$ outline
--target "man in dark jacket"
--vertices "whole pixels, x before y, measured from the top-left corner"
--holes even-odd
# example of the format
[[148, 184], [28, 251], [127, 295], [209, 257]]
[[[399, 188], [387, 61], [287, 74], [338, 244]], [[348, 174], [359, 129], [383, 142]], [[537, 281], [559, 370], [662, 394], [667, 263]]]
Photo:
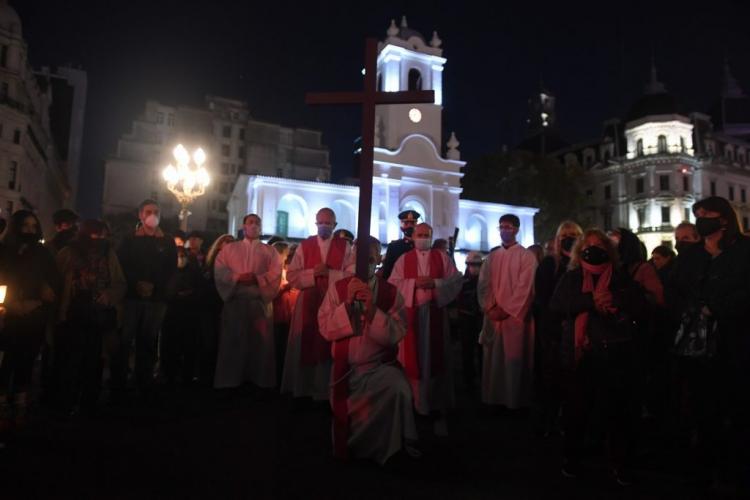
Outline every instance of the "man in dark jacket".
[[407, 210], [400, 213], [398, 216], [400, 220], [401, 230], [404, 235], [403, 239], [391, 241], [388, 245], [382, 268], [382, 275], [384, 279], [388, 279], [396, 262], [400, 256], [413, 249], [414, 247], [411, 237], [421, 215], [417, 212], [413, 210]]
[[159, 227], [160, 209], [158, 203], [152, 200], [144, 200], [139, 207], [139, 225], [134, 233], [124, 239], [118, 251], [118, 255], [128, 286], [125, 303], [122, 337], [122, 350], [119, 360], [117, 374], [113, 379], [114, 385], [120, 388], [124, 385], [130, 346], [135, 339], [135, 373], [137, 386], [143, 393], [148, 393], [153, 385], [153, 371], [157, 356], [157, 345], [159, 333], [166, 310], [167, 289], [177, 266], [176, 246], [172, 237], [164, 234]]

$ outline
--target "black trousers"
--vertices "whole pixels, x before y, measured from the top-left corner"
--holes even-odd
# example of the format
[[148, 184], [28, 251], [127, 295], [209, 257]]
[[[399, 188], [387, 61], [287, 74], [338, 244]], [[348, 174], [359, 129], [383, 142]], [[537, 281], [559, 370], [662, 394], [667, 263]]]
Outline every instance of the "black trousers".
[[61, 408], [68, 411], [79, 404], [82, 409], [90, 410], [95, 407], [100, 395], [102, 374], [102, 346], [103, 336], [108, 332], [84, 318], [66, 321], [58, 328], [57, 347], [57, 360], [61, 368], [59, 372], [61, 377], [59, 382], [60, 404]]
[[176, 382], [180, 377], [183, 384], [189, 384], [198, 374], [198, 353], [200, 346], [200, 336], [203, 325], [200, 305], [191, 303], [179, 302], [173, 302], [168, 305], [162, 328], [160, 367], [169, 382]]
[[0, 393], [17, 393], [28, 392], [30, 388], [34, 363], [43, 343], [48, 316], [42, 306], [35, 311], [24, 316], [6, 316], [4, 329], [0, 334], [0, 348], [4, 353], [0, 368]]
[[608, 458], [613, 468], [629, 467], [634, 435], [634, 404], [633, 347], [629, 341], [621, 344], [612, 344], [602, 353], [585, 353], [575, 370], [563, 372], [563, 423], [565, 431], [563, 450], [565, 459], [574, 462], [580, 461], [584, 453], [584, 442], [587, 431], [592, 430], [597, 423], [594, 419], [595, 414], [601, 417], [600, 425], [606, 433]]

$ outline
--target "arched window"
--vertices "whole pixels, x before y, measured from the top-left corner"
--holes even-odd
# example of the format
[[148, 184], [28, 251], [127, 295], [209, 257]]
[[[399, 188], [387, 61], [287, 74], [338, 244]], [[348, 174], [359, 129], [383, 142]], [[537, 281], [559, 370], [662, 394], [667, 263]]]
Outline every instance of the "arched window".
[[636, 155], [640, 157], [644, 155], [643, 140], [638, 138], [636, 146]]
[[337, 200], [332, 203], [331, 207], [334, 211], [336, 215], [337, 226], [336, 229], [347, 229], [356, 235], [356, 213], [352, 204], [344, 200]]
[[488, 231], [488, 226], [485, 218], [478, 214], [472, 214], [468, 219], [465, 240], [471, 250], [480, 250], [485, 251], [489, 250]]
[[422, 90], [422, 75], [418, 69], [413, 68], [409, 70], [408, 77], [408, 90]]
[[277, 209], [277, 213], [276, 234], [283, 237], [304, 238], [309, 236], [308, 211], [306, 202], [299, 196], [291, 194], [286, 194], [280, 199]]
[[660, 135], [659, 137], [658, 135], [658, 153], [667, 153], [667, 140], [665, 136], [664, 135]]

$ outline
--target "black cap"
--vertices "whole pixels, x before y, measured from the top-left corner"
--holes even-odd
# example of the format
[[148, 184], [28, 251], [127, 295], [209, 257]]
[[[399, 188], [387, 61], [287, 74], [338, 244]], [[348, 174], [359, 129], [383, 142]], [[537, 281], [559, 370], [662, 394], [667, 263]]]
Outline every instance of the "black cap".
[[73, 211], [69, 209], [61, 209], [53, 212], [53, 224], [58, 225], [66, 223], [71, 224], [75, 224], [79, 219], [78, 214]]
[[413, 210], [406, 210], [399, 213], [398, 218], [403, 221], [406, 220], [411, 220], [415, 222], [417, 222], [420, 217], [421, 219], [421, 216], [417, 211]]

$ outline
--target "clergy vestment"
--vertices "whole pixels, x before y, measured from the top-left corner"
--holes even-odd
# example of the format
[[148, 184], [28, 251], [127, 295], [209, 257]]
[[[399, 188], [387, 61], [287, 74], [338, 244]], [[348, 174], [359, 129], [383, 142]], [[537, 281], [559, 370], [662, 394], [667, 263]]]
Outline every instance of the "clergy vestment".
[[[407, 333], [399, 348], [398, 358], [404, 368], [412, 389], [416, 412], [427, 416], [432, 410], [443, 410], [454, 405], [454, 396], [448, 314], [445, 307], [456, 298], [463, 284], [463, 278], [445, 252], [440, 250], [430, 250], [422, 251], [415, 249], [402, 255], [396, 262], [388, 281], [397, 287], [404, 299], [407, 312]], [[435, 282], [435, 289], [416, 289], [416, 278], [421, 276], [432, 277]]]
[[[345, 277], [344, 272], [351, 263], [351, 249], [347, 240], [340, 238], [329, 238], [324, 240], [318, 236], [311, 236], [301, 243], [287, 269], [287, 278], [291, 286], [300, 290], [290, 325], [281, 386], [281, 393], [291, 392], [294, 397], [312, 397], [317, 400], [324, 400], [328, 398], [331, 363], [331, 354], [330, 343], [320, 335], [318, 323], [318, 311], [330, 283]], [[314, 267], [321, 262], [325, 262], [329, 270], [329, 277], [314, 277]]]
[[[224, 303], [221, 318], [221, 328], [214, 386], [218, 388], [235, 387], [249, 381], [260, 387], [269, 388], [276, 387], [275, 358], [272, 302], [279, 289], [281, 276], [281, 261], [275, 249], [257, 240], [244, 240], [226, 245], [216, 258], [214, 271], [216, 288]], [[250, 286], [238, 284], [239, 276], [245, 273], [254, 273], [258, 283]]]
[[[480, 340], [483, 347], [482, 401], [487, 404], [503, 405], [512, 410], [531, 405], [534, 346], [534, 334], [533, 321], [529, 313], [533, 295], [533, 287], [537, 260], [533, 253], [517, 244], [508, 248], [500, 247], [490, 253], [481, 269], [478, 284], [478, 300], [485, 314]], [[496, 304], [508, 313], [509, 317], [501, 321], [492, 320], [487, 313]]]
[[343, 458], [349, 455], [359, 458], [370, 458], [381, 464], [401, 449], [405, 440], [416, 440], [417, 436], [412, 405], [412, 393], [403, 371], [396, 358], [399, 343], [406, 333], [406, 319], [403, 300], [396, 288], [381, 278], [374, 277], [369, 284], [377, 310], [371, 322], [366, 322], [356, 305], [346, 306], [347, 288], [352, 276], [337, 282], [330, 287], [318, 314], [321, 335], [332, 342], [333, 366], [331, 385], [331, 404], [333, 411], [333, 428], [334, 450], [338, 457]]

